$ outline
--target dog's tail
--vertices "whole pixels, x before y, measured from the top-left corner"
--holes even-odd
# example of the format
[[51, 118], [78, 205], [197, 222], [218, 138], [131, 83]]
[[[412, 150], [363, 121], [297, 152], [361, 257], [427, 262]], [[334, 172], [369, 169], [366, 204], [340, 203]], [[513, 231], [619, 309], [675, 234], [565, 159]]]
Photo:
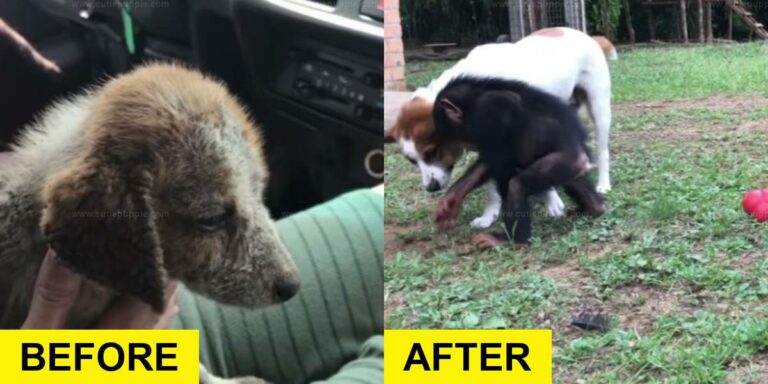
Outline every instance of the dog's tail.
[[612, 61], [618, 60], [618, 55], [616, 50], [613, 44], [607, 38], [603, 36], [597, 35], [598, 36], [593, 36], [593, 38], [601, 48], [607, 60], [614, 60]]

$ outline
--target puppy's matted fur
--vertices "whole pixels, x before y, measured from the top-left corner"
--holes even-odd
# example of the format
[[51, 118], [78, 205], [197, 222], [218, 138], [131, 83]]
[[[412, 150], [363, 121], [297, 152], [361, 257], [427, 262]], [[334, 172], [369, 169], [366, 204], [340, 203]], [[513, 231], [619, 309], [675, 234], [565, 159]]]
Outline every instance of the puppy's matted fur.
[[77, 97], [53, 105], [24, 135], [15, 147], [9, 164], [0, 167], [0, 328], [17, 328], [28, 311], [36, 275], [47, 247], [51, 247], [64, 263], [87, 278], [67, 324], [72, 327], [88, 327], [116, 296], [133, 295], [149, 303], [156, 310], [163, 310], [164, 289], [169, 279], [177, 279], [193, 290], [227, 304], [257, 307], [288, 300], [298, 289], [298, 271], [281, 242], [262, 199], [268, 176], [259, 133], [244, 110], [222, 85], [194, 71], [175, 66], [155, 64], [143, 67]]

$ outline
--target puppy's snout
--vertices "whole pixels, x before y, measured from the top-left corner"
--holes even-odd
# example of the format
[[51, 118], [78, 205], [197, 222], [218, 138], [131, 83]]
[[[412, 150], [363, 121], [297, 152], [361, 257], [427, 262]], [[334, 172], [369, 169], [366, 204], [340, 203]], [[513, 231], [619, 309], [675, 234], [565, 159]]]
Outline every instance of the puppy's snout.
[[274, 290], [276, 301], [283, 302], [287, 301], [297, 294], [300, 287], [300, 283], [298, 279], [288, 279], [286, 280], [282, 280], [275, 282]]
[[435, 192], [440, 190], [441, 188], [441, 186], [439, 182], [435, 179], [431, 179], [427, 185], [426, 188], [427, 191], [431, 192]]

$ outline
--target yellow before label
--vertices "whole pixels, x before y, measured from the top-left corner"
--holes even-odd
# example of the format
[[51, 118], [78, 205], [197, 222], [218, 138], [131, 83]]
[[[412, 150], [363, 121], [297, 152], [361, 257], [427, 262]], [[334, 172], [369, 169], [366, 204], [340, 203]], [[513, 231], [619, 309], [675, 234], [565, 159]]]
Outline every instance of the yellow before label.
[[475, 384], [552, 384], [552, 330], [385, 330], [385, 383], [394, 384]]
[[136, 384], [199, 383], [199, 332], [195, 330], [0, 330], [0, 371], [3, 383], [16, 384]]

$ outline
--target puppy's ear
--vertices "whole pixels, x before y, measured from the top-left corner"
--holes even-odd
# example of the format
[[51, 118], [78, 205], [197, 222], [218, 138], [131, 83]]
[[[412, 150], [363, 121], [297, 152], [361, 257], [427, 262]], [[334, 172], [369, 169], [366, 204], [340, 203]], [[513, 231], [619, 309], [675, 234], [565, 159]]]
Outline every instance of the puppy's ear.
[[439, 106], [444, 112], [449, 119], [455, 124], [461, 124], [463, 120], [463, 114], [462, 110], [447, 98], [442, 98], [439, 103]]
[[154, 179], [146, 166], [138, 166], [126, 169], [106, 160], [84, 159], [56, 174], [48, 180], [43, 192], [44, 207], [41, 224], [47, 242], [65, 264], [86, 277], [118, 292], [135, 296], [151, 305], [154, 310], [159, 312], [164, 309], [164, 289], [167, 279], [155, 224], [155, 218], [150, 193]]

